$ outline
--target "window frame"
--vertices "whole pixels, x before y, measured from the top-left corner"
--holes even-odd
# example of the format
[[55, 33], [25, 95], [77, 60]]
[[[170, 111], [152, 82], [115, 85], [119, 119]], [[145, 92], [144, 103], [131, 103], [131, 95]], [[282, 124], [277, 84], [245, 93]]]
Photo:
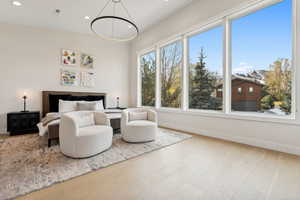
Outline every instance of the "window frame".
[[157, 54], [156, 49], [151, 49], [153, 50], [148, 50], [148, 51], [143, 53], [138, 56], [138, 69], [139, 67], [138, 71], [139, 75], [138, 76], [139, 92], [138, 94], [140, 95], [138, 99], [138, 105], [140, 105], [140, 107], [144, 107], [153, 108], [156, 106], [156, 100], [154, 106], [147, 106], [142, 104], [142, 84], [141, 67], [141, 61], [140, 63], [141, 57], [142, 57], [152, 53], [156, 54], [155, 55], [155, 60], [156, 64], [155, 69], [156, 74], [155, 77], [155, 89], [154, 87], [155, 93], [155, 100], [157, 97], [157, 90], [156, 92], [157, 84]]
[[[297, 49], [298, 38], [296, 34], [300, 29], [297, 25], [300, 20], [300, 14], [298, 17], [298, 10], [300, 13], [300, 4], [298, 5], [296, 0], [292, 0], [292, 56], [291, 60], [292, 68], [292, 98], [291, 105], [292, 107], [291, 114], [287, 116], [279, 116], [261, 113], [253, 113], [234, 111], [231, 110], [231, 59], [231, 21], [237, 18], [242, 17], [281, 2], [284, 0], [254, 0], [240, 5], [232, 9], [227, 10], [219, 15], [211, 18], [206, 21], [180, 33], [158, 42], [145, 51], [155, 50], [157, 54], [156, 58], [157, 62], [156, 69], [158, 73], [156, 79], [157, 82], [156, 87], [156, 103], [155, 107], [157, 111], [174, 113], [186, 115], [196, 115], [208, 117], [244, 120], [249, 120], [262, 122], [270, 122], [288, 124], [300, 124], [300, 115], [297, 110], [300, 106], [300, 101], [299, 94], [296, 93], [300, 86], [296, 86], [300, 84], [300, 71], [296, 68], [298, 61], [297, 56], [299, 57], [300, 53]], [[188, 84], [189, 56], [188, 38], [206, 31], [219, 25], [223, 26], [223, 73], [224, 84], [223, 85], [223, 111], [206, 110], [196, 109], [189, 109], [188, 101], [189, 103], [189, 88]], [[177, 40], [183, 40], [183, 56], [182, 81], [182, 97], [181, 108], [171, 108], [161, 107], [160, 90], [160, 48]], [[140, 73], [138, 73], [137, 101], [139, 106], [141, 106], [139, 103], [141, 94], [139, 88], [139, 77]], [[138, 56], [138, 71], [140, 66], [139, 61], [140, 56]], [[139, 52], [146, 52], [143, 50]]]
[[222, 91], [223, 89], [222, 95], [223, 93], [222, 102], [222, 110], [213, 110], [197, 109], [193, 109], [189, 107], [189, 77], [188, 77], [190, 61], [190, 54], [189, 50], [190, 48], [189, 43], [189, 39], [197, 35], [199, 35], [202, 33], [204, 33], [218, 27], [223, 27], [223, 33], [222, 38], [223, 42], [222, 47], [223, 52], [221, 52], [222, 54], [222, 65], [223, 69], [222, 70], [222, 75], [223, 81], [224, 83], [225, 82], [225, 70], [224, 72], [225, 64], [224, 54], [225, 48], [224, 42], [225, 38], [225, 33], [224, 35], [225, 29], [223, 21], [224, 20], [218, 20], [214, 22], [209, 24], [186, 35], [185, 39], [187, 40], [187, 45], [186, 50], [187, 56], [186, 60], [187, 64], [186, 68], [187, 74], [185, 75], [187, 79], [186, 83], [187, 91], [186, 89], [187, 96], [185, 97], [187, 105], [186, 106], [186, 110], [189, 111], [195, 112], [214, 113], [225, 113], [225, 101], [226, 101], [224, 93], [225, 85], [223, 82]]
[[[297, 109], [296, 100], [297, 96], [296, 95], [296, 68], [296, 45], [296, 35], [297, 27], [296, 29], [297, 18], [296, 11], [297, 7], [296, 0], [292, 0], [292, 27], [292, 46], [291, 53], [292, 51], [291, 63], [292, 67], [291, 69], [292, 75], [292, 79], [291, 110], [291, 114], [287, 116], [279, 116], [262, 113], [252, 113], [240, 111], [233, 111], [230, 102], [230, 109], [228, 114], [240, 115], [241, 116], [247, 115], [256, 117], [278, 118], [283, 119], [296, 120], [296, 113]], [[238, 19], [251, 14], [268, 7], [275, 5], [284, 1], [285, 0], [263, 0], [254, 5], [248, 7], [240, 10], [228, 16], [227, 17], [228, 27], [227, 31], [229, 35], [228, 41], [229, 49], [229, 66], [227, 66], [230, 70], [229, 76], [231, 80], [232, 74], [231, 72], [232, 68], [232, 53], [231, 23], [233, 20]], [[231, 82], [230, 84], [230, 90], [231, 88]], [[230, 101], [231, 103], [231, 98]]]
[[[164, 43], [162, 43], [156, 48], [158, 48], [159, 58], [158, 63], [159, 61], [159, 86], [158, 90], [160, 91], [159, 94], [159, 100], [160, 100], [158, 108], [160, 109], [171, 110], [182, 110], [184, 107], [184, 92], [183, 94], [184, 88], [184, 77], [185, 77], [184, 73], [185, 63], [184, 65], [185, 55], [185, 46], [184, 42], [183, 37], [182, 37], [171, 40], [170, 40]], [[180, 77], [181, 81], [180, 82], [181, 92], [180, 99], [181, 103], [179, 107], [178, 108], [170, 107], [163, 107], [161, 101], [162, 103], [161, 96], [161, 57], [161, 49], [170, 45], [177, 43], [177, 42], [181, 42], [182, 48], [182, 66], [180, 72]]]
[[[152, 108], [156, 106], [146, 106], [142, 105], [142, 84], [141, 67], [141, 57], [142, 57], [153, 52], [157, 53], [155, 48], [150, 48], [145, 50], [137, 54], [137, 61], [138, 65], [137, 70], [137, 103], [138, 107]], [[157, 85], [155, 83], [155, 96], [157, 95], [156, 92]], [[157, 63], [157, 57], [156, 58], [156, 65]], [[157, 65], [156, 67], [156, 72], [157, 70]], [[157, 80], [157, 75], [156, 78]], [[157, 56], [157, 54], [155, 55]]]

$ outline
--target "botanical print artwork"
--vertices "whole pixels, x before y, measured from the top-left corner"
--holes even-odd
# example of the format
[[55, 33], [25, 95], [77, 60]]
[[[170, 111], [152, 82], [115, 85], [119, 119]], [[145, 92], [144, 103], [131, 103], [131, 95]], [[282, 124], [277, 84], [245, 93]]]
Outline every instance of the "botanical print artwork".
[[[94, 87], [95, 83], [95, 74], [94, 72], [77, 70], [71, 70], [61, 69], [61, 84], [65, 86], [75, 86], [90, 87], [88, 88]], [[80, 57], [80, 66], [84, 69], [93, 69], [94, 60], [93, 56], [83, 53], [77, 53], [76, 51], [72, 50], [62, 49], [61, 53], [62, 65], [67, 66], [76, 66], [79, 64], [79, 60], [78, 60]]]
[[95, 73], [93, 72], [81, 72], [81, 86], [86, 87], [94, 87], [95, 85]]
[[63, 65], [72, 66], [76, 66], [77, 64], [77, 53], [75, 51], [71, 50], [67, 50], [63, 49], [62, 52], [61, 56], [62, 62]]
[[94, 59], [91, 55], [88, 55], [84, 53], [82, 53], [81, 56], [81, 67], [89, 69], [93, 69]]
[[79, 72], [72, 70], [61, 70], [61, 84], [65, 86], [79, 86], [79, 80], [80, 82], [79, 76]]

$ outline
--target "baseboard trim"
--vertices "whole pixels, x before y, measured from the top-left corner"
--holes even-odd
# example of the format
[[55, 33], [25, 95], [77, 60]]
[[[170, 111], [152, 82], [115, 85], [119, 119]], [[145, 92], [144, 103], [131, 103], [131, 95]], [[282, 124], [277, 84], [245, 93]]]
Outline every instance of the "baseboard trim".
[[169, 124], [168, 122], [163, 122], [159, 124], [162, 127], [171, 129], [181, 131], [192, 134], [210, 137], [224, 140], [234, 142], [248, 145], [262, 148], [292, 154], [296, 155], [300, 155], [300, 148], [296, 146], [294, 146], [267, 141], [250, 138], [238, 136], [231, 136], [219, 134], [221, 133], [208, 130], [202, 130], [189, 127], [183, 127], [177, 126], [173, 124]]

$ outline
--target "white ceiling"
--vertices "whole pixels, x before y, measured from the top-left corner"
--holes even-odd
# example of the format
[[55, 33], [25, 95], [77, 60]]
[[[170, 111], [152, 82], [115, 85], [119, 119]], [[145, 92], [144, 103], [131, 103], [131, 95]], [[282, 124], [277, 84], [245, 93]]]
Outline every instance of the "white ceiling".
[[[18, 7], [12, 5], [12, 0], [0, 0], [0, 23], [18, 24], [59, 29], [69, 31], [83, 33], [91, 33], [89, 26], [90, 21], [83, 18], [88, 15], [92, 18], [97, 16], [108, 0], [19, 0], [22, 4], [22, 6]], [[169, 1], [161, 0], [123, 0], [123, 2], [128, 9], [141, 31], [143, 31], [149, 27], [170, 15], [193, 1], [194, 0], [167, 0]], [[105, 14], [109, 14], [113, 9], [108, 7]], [[55, 9], [60, 9], [62, 14], [55, 14]], [[120, 11], [119, 11], [122, 16], [121, 9]]]

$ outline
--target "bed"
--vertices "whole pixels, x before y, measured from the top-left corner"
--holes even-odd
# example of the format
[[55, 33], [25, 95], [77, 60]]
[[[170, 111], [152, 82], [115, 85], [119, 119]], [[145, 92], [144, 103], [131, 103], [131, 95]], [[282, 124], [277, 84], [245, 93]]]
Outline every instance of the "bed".
[[49, 113], [58, 113], [58, 110], [59, 100], [76, 101], [98, 101], [102, 100], [103, 102], [103, 107], [106, 108], [106, 93], [101, 93], [81, 92], [71, 92], [65, 91], [67, 92], [61, 91], [43, 91], [42, 94], [42, 110], [43, 108], [42, 115], [43, 117], [47, 115]]
[[51, 140], [57, 138], [58, 136], [59, 125], [60, 119], [59, 121], [60, 116], [59, 111], [59, 100], [72, 101], [102, 101], [103, 103], [103, 107], [105, 110], [106, 106], [106, 93], [81, 92], [59, 91], [43, 91], [42, 94], [42, 116], [53, 117], [54, 120], [53, 120], [45, 126], [42, 122], [38, 124], [39, 131], [39, 135], [42, 136], [46, 136], [48, 139], [48, 146], [52, 145], [51, 144]]

